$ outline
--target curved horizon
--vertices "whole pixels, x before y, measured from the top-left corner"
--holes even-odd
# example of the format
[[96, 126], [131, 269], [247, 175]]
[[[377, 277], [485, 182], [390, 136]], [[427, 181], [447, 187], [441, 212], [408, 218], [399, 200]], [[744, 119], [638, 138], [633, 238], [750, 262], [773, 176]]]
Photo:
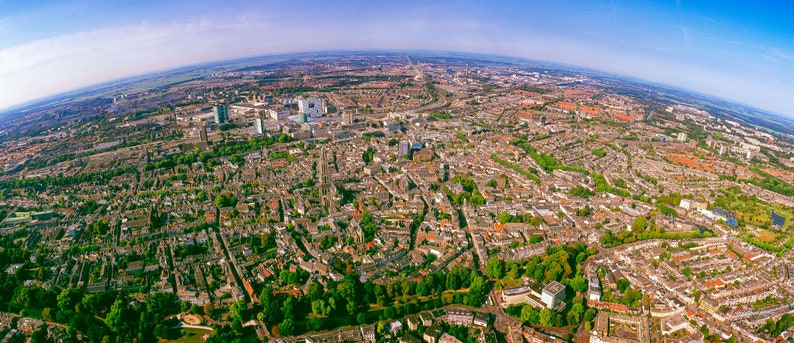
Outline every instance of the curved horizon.
[[794, 118], [794, 81], [789, 77], [794, 71], [794, 25], [785, 19], [786, 10], [771, 4], [692, 4], [674, 1], [641, 3], [572, 1], [564, 4], [542, 1], [528, 3], [504, 1], [485, 4], [475, 2], [374, 4], [356, 1], [337, 4], [310, 0], [298, 7], [286, 3], [260, 4], [247, 1], [195, 4], [179, 2], [124, 4], [107, 4], [97, 1], [69, 1], [57, 4], [0, 3], [0, 54], [0, 111], [96, 85], [187, 66], [282, 54], [329, 51], [444, 51], [520, 58], [580, 67], [645, 80], [722, 98]]
[[[308, 50], [249, 56], [220, 60], [215, 60], [151, 71], [140, 74], [100, 82], [31, 100], [23, 103], [0, 109], [0, 118], [18, 111], [28, 111], [37, 107], [50, 105], [69, 95], [96, 92], [102, 92], [104, 87], [117, 87], [138, 82], [144, 82], [160, 77], [164, 74], [179, 72], [181, 68], [191, 72], [206, 67], [226, 68], [250, 60], [283, 57], [288, 60], [303, 55], [316, 54], [324, 56], [355, 54], [426, 54], [443, 57], [452, 54], [468, 55], [468, 58], [478, 58], [498, 62], [497, 59], [512, 59], [516, 61], [504, 63], [536, 63], [546, 65], [543, 67], [551, 67], [570, 68], [563, 70], [569, 72], [600, 73], [610, 77], [630, 79], [652, 86], [664, 87], [711, 97], [749, 107], [772, 114], [786, 116], [782, 114], [714, 95], [708, 94], [691, 89], [667, 83], [654, 81], [623, 74], [587, 67], [552, 61], [541, 60], [518, 56], [500, 55], [463, 51], [441, 50], [376, 49], [353, 49], [349, 50]], [[227, 70], [234, 70], [232, 67]]]

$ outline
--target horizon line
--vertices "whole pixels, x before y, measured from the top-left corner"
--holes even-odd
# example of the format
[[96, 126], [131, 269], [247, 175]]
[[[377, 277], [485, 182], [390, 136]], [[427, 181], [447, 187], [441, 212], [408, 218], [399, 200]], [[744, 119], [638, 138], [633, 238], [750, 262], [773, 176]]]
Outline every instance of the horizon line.
[[[765, 109], [739, 101], [685, 87], [616, 72], [607, 71], [595, 68], [562, 62], [557, 62], [520, 56], [453, 50], [403, 49], [379, 49], [346, 49], [304, 50], [266, 54], [260, 54], [242, 57], [209, 61], [162, 69], [144, 73], [101, 82], [86, 86], [80, 87], [0, 109], [0, 122], [13, 120], [40, 107], [56, 106], [60, 103], [72, 99], [60, 99], [73, 94], [86, 93], [87, 96], [96, 96], [106, 88], [118, 87], [154, 79], [165, 73], [177, 73], [183, 69], [192, 70], [215, 67], [223, 67], [250, 60], [271, 57], [286, 57], [310, 54], [330, 55], [337, 54], [360, 54], [383, 53], [395, 54], [404, 53], [424, 53], [441, 55], [446, 54], [458, 54], [494, 58], [507, 58], [521, 61], [545, 64], [549, 67], [567, 67], [572, 69], [568, 72], [581, 72], [600, 73], [606, 76], [622, 78], [652, 86], [687, 92], [701, 96], [709, 97], [744, 107], [765, 114], [769, 114], [788, 119], [794, 119], [794, 117], [771, 110]], [[509, 62], [492, 60], [492, 62], [507, 63]]]

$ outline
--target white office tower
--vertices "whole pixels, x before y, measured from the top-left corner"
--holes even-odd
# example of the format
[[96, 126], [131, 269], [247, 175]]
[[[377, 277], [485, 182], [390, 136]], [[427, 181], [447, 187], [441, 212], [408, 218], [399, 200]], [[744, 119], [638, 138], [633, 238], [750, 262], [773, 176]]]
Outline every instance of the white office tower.
[[264, 126], [264, 120], [260, 117], [258, 118], [256, 118], [254, 123], [255, 128], [255, 132], [260, 135], [263, 135], [265, 131]]
[[305, 98], [300, 98], [296, 101], [298, 102], [299, 112], [305, 114], [310, 117], [316, 118], [322, 116], [327, 110], [325, 103], [322, 99], [314, 98], [303, 99]]

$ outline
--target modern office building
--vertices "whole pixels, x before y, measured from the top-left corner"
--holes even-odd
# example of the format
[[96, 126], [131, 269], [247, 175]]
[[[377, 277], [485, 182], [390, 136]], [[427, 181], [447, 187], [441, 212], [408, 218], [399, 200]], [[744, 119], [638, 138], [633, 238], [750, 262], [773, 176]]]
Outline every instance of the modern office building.
[[403, 140], [399, 142], [399, 153], [401, 156], [405, 156], [409, 155], [412, 146], [410, 141], [404, 140]]
[[257, 117], [254, 122], [255, 130], [256, 134], [263, 135], [265, 131], [264, 124], [264, 119], [261, 117]]
[[544, 287], [542, 291], [541, 297], [541, 301], [550, 309], [555, 308], [559, 303], [564, 301], [565, 297], [565, 286], [555, 280]]
[[320, 117], [327, 112], [327, 107], [325, 101], [321, 99], [315, 98], [310, 98], [306, 99], [302, 98], [297, 99], [299, 113], [303, 113], [310, 117], [317, 118], [315, 117]]
[[228, 119], [228, 111], [226, 105], [220, 104], [213, 106], [214, 121], [217, 124], [225, 123]]

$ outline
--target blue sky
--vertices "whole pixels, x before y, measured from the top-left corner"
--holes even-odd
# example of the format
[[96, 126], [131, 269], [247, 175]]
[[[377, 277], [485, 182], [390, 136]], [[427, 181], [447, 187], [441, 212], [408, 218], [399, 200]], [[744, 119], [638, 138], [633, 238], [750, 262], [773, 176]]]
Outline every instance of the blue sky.
[[512, 1], [276, 1], [74, 1], [33, 1], [0, 0], [0, 109], [40, 98], [106, 81], [203, 62], [267, 54], [313, 50], [362, 49], [398, 49], [445, 50], [515, 56], [583, 66], [664, 83], [722, 97], [794, 117], [794, 2], [673, 1], [570, 1], [548, 0]]

